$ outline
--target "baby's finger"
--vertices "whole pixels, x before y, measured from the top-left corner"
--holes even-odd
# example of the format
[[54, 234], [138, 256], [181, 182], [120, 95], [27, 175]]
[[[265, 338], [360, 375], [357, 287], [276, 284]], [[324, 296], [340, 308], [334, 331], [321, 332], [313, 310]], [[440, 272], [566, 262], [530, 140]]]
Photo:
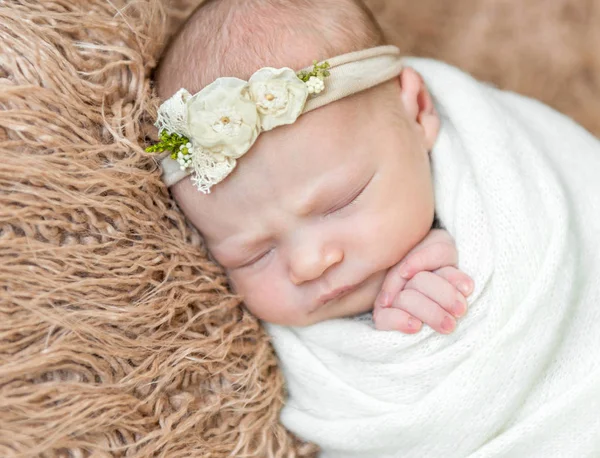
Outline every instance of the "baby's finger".
[[416, 274], [406, 285], [404, 290], [411, 289], [416, 290], [430, 299], [440, 307], [444, 309], [455, 317], [461, 317], [467, 312], [467, 303], [462, 293], [458, 291], [455, 287], [444, 278], [435, 273], [424, 271]]
[[380, 291], [375, 301], [375, 308], [380, 308], [391, 307], [394, 297], [402, 290], [408, 281], [402, 277], [399, 272], [399, 264], [389, 269], [387, 273]]
[[417, 291], [412, 289], [405, 289], [398, 294], [393, 304], [393, 308], [401, 309], [429, 326], [436, 331], [444, 334], [448, 334], [454, 331], [456, 324], [455, 318], [436, 303], [424, 295]]
[[393, 330], [402, 332], [408, 334], [413, 334], [419, 331], [422, 327], [422, 322], [400, 309], [392, 308], [384, 308], [379, 310], [376, 316], [374, 314], [374, 321], [376, 329], [381, 330], [386, 330], [390, 331]]
[[451, 266], [447, 266], [442, 268], [435, 271], [435, 275], [436, 274], [443, 278], [447, 281], [457, 289], [466, 297], [473, 293], [474, 287], [474, 282], [471, 277], [466, 274], [457, 268]]
[[440, 241], [429, 245], [408, 255], [404, 261], [398, 267], [398, 271], [401, 277], [408, 280], [417, 273], [423, 271], [434, 271], [443, 267], [454, 266], [458, 263], [458, 254], [454, 244], [447, 241]]

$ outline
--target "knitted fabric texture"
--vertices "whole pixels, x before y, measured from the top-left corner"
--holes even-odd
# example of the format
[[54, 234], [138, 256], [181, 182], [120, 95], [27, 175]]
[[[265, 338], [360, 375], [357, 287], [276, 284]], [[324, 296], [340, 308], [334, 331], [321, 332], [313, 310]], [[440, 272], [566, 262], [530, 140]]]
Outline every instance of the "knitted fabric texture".
[[370, 319], [338, 319], [303, 328], [268, 327], [281, 360], [291, 397], [281, 413], [284, 424], [298, 435], [321, 446], [323, 458], [520, 457], [594, 457], [600, 450], [600, 258], [600, 142], [577, 124], [536, 101], [486, 86], [452, 67], [434, 61], [407, 59], [404, 63], [420, 71], [429, 87], [441, 116], [442, 131], [432, 154], [437, 215], [456, 240], [462, 269], [473, 277], [476, 287], [467, 313], [452, 335], [439, 335], [428, 328], [415, 335], [376, 331]]
[[[153, 0], [0, 0], [0, 457], [63, 457], [284, 457], [307, 456], [306, 446], [294, 441], [276, 421], [282, 401], [282, 381], [265, 334], [229, 293], [222, 272], [207, 260], [198, 234], [187, 225], [167, 193], [154, 160], [141, 149], [155, 138], [154, 122], [158, 101], [150, 96], [150, 76], [170, 33], [177, 29], [198, 0], [170, 0], [168, 8]], [[497, 1], [452, 2], [399, 0], [369, 0], [369, 4], [406, 54], [428, 54], [452, 61], [500, 85], [528, 92], [563, 108], [600, 134], [597, 87], [600, 63], [596, 56], [598, 6], [587, 5], [584, 21], [563, 10], [580, 8], [581, 1], [512, 0], [499, 16]], [[545, 9], [544, 20], [538, 20], [540, 7]]]

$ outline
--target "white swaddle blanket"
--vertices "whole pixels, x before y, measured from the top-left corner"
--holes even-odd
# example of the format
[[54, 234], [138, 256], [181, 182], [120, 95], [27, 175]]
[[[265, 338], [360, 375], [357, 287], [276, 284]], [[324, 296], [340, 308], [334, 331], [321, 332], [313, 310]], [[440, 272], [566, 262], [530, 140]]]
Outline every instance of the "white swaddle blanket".
[[426, 327], [416, 335], [377, 331], [367, 317], [333, 320], [301, 329], [267, 325], [286, 377], [289, 399], [280, 415], [284, 425], [303, 438], [322, 446], [322, 457], [405, 457], [600, 457], [600, 142], [572, 121], [535, 101], [483, 85], [455, 68], [431, 60], [407, 59], [405, 63], [422, 73], [442, 118], [442, 131], [432, 154], [437, 212], [443, 224], [456, 240], [462, 270], [474, 277], [476, 285], [467, 316], [460, 320], [456, 333], [441, 336]]

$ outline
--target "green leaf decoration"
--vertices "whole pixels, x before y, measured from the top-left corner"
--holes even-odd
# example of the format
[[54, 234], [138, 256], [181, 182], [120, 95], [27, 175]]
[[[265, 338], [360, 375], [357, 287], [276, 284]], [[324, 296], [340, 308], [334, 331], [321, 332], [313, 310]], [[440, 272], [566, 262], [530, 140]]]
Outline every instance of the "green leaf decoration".
[[157, 153], [165, 151], [171, 151], [170, 157], [173, 159], [177, 159], [177, 155], [180, 151], [185, 155], [189, 155], [189, 150], [187, 146], [190, 140], [186, 137], [175, 133], [168, 134], [164, 129], [160, 133], [160, 141], [146, 148], [145, 151], [151, 153]]
[[308, 82], [311, 77], [316, 77], [322, 80], [326, 77], [330, 76], [330, 72], [327, 70], [330, 68], [330, 64], [327, 61], [320, 65], [316, 60], [313, 63], [313, 67], [312, 71], [307, 71], [305, 70], [297, 73], [298, 78], [304, 82]]

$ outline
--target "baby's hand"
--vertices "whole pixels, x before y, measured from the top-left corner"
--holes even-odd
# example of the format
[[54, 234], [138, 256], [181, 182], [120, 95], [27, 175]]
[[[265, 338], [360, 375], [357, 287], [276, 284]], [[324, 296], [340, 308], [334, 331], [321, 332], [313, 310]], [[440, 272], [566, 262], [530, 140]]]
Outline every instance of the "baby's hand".
[[473, 282], [470, 277], [456, 268], [458, 255], [454, 241], [445, 230], [433, 229], [406, 257], [388, 271], [380, 292], [374, 305], [373, 316], [376, 328], [380, 330], [396, 330], [406, 333], [417, 333], [425, 323], [438, 332], [446, 334], [451, 333], [456, 327], [456, 318], [463, 316], [467, 309], [466, 297], [473, 292]]

